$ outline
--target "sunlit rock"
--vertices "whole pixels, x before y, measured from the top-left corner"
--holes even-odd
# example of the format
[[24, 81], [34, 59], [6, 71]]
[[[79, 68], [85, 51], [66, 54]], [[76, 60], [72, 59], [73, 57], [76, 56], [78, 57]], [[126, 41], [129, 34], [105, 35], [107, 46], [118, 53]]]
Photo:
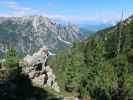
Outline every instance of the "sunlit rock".
[[47, 87], [47, 86], [52, 88], [53, 89], [57, 92], [60, 92], [60, 89], [56, 81], [56, 77], [53, 73], [53, 71], [50, 66], [47, 65], [47, 62], [49, 54], [48, 48], [44, 47], [42, 48], [40, 48], [40, 50], [32, 55], [33, 56], [27, 55], [23, 60], [23, 62], [26, 66], [22, 69], [25, 74], [28, 74], [29, 78], [31, 79], [33, 84], [41, 87]]

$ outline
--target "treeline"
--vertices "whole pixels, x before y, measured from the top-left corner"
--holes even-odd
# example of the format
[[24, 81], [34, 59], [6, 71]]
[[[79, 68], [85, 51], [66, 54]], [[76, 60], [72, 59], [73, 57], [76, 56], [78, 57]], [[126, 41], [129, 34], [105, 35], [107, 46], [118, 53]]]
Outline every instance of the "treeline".
[[133, 22], [132, 20], [129, 24], [121, 23], [120, 23], [114, 27], [101, 31], [94, 35], [90, 37], [86, 40], [81, 43], [74, 43], [73, 47], [72, 48], [65, 51], [56, 56], [51, 60], [50, 59], [49, 64], [52, 66], [62, 89], [62, 90], [66, 91], [71, 92], [83, 99], [84, 98], [88, 98], [92, 100], [132, 100], [133, 98]]

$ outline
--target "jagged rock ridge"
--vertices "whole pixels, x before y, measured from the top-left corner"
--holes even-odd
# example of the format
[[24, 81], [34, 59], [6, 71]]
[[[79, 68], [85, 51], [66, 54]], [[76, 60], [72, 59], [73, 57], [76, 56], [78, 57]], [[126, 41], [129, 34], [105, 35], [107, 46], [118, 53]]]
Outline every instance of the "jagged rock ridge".
[[23, 54], [32, 53], [44, 46], [46, 46], [51, 50], [55, 52], [59, 50], [63, 49], [71, 45], [71, 43], [78, 39], [78, 42], [81, 38], [80, 32], [78, 28], [74, 25], [70, 24], [66, 25], [57, 24], [46, 17], [40, 16], [27, 16], [23, 17], [0, 17], [0, 50], [1, 52], [5, 50], [5, 49], [9, 47], [13, 47], [17, 49], [17, 51], [23, 53]]

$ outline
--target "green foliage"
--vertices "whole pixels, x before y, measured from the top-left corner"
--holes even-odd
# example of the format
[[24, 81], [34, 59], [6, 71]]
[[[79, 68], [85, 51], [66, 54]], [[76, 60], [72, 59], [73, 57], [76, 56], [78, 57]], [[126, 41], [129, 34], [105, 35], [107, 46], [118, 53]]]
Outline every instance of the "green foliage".
[[19, 58], [17, 56], [16, 50], [12, 48], [9, 48], [6, 53], [4, 58], [5, 60], [5, 62], [3, 62], [2, 67], [2, 69], [0, 71], [0, 80], [7, 79], [10, 77], [13, 77], [20, 73], [21, 69], [19, 67]]
[[133, 22], [130, 23], [126, 25], [124, 24], [120, 27], [118, 24], [117, 27], [113, 27], [99, 32], [95, 35], [90, 37], [86, 40], [81, 43], [75, 43], [73, 47], [70, 49], [56, 56], [56, 57], [49, 61], [49, 64], [54, 67], [53, 68], [61, 87], [65, 91], [74, 92], [78, 92], [82, 97], [85, 96], [91, 96], [92, 99], [97, 100], [125, 100], [131, 97], [132, 97], [133, 91], [133, 39]]
[[5, 57], [6, 62], [5, 63], [8, 68], [14, 68], [18, 67], [18, 60], [16, 52], [16, 50], [12, 48], [9, 48], [6, 53], [5, 56]]
[[16, 50], [12, 48], [9, 48], [6, 53], [5, 56], [5, 61], [3, 65], [3, 67], [4, 69], [0, 71], [0, 73], [3, 73], [4, 77], [0, 79], [7, 79], [11, 77], [14, 77], [21, 72], [21, 68], [19, 66], [19, 59], [17, 55]]

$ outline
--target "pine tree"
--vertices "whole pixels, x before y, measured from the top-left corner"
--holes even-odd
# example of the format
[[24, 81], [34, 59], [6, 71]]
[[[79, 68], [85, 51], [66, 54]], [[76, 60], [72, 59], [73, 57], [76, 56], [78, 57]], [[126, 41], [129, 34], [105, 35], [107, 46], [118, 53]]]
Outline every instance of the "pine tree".
[[6, 63], [5, 61], [6, 69], [7, 69], [9, 74], [16, 74], [20, 72], [19, 63], [19, 62], [16, 51], [14, 48], [9, 48], [6, 53], [5, 56]]

